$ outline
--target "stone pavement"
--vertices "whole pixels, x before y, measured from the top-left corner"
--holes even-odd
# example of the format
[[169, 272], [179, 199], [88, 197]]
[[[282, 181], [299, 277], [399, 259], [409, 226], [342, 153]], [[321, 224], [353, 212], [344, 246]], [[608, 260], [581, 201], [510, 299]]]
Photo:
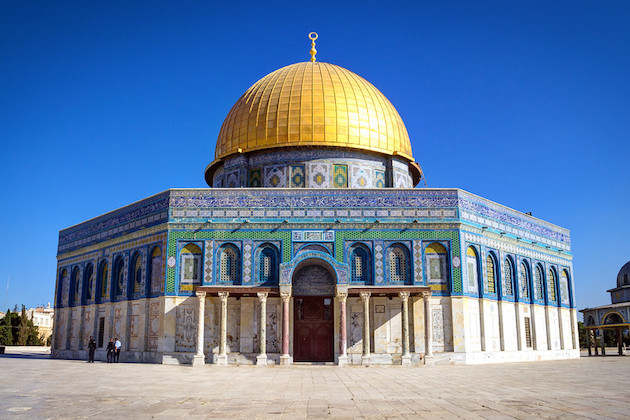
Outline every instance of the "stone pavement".
[[377, 367], [296, 366], [290, 367], [220, 367], [209, 365], [199, 368], [166, 365], [86, 363], [82, 361], [52, 360], [41, 354], [8, 348], [9, 354], [0, 355], [0, 419], [81, 418], [89, 417], [108, 418], [172, 419], [177, 418], [195, 419], [216, 418], [277, 419], [324, 418], [484, 418], [496, 419], [511, 418], [630, 418], [630, 357], [595, 357], [564, 361], [467, 366]]

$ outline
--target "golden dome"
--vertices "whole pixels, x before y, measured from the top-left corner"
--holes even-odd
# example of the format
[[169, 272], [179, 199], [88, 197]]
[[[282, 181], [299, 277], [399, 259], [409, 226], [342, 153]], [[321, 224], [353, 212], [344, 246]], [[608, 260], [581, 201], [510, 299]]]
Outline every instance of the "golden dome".
[[300, 147], [319, 146], [357, 149], [401, 157], [413, 163], [410, 141], [405, 125], [394, 107], [380, 91], [367, 81], [349, 70], [332, 64], [319, 62], [301, 62], [281, 68], [265, 76], [248, 89], [235, 104], [224, 121], [217, 140], [214, 163], [230, 155], [282, 147]]

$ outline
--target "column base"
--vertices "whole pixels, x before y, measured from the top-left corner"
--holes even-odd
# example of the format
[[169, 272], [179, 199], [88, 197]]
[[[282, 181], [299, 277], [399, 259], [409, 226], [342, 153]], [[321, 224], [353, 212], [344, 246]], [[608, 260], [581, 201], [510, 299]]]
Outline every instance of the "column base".
[[197, 367], [206, 365], [205, 364], [205, 355], [201, 354], [195, 354], [195, 355], [192, 360], [192, 366]]
[[218, 365], [219, 366], [227, 366], [227, 354], [216, 354], [214, 360], [214, 364]]
[[338, 356], [338, 360], [337, 362], [338, 366], [347, 366], [348, 364], [348, 356], [346, 355], [340, 355]]
[[265, 354], [261, 354], [256, 357], [256, 366], [267, 366], [268, 362], [267, 355]]
[[280, 356], [280, 365], [291, 365], [291, 356], [288, 354], [284, 354]]
[[401, 365], [404, 366], [410, 366], [411, 364], [411, 355], [403, 355], [401, 358]]
[[370, 356], [368, 355], [363, 355], [361, 359], [361, 365], [365, 366], [369, 366], [370, 364]]
[[425, 365], [435, 365], [435, 361], [433, 355], [425, 355], [423, 359]]

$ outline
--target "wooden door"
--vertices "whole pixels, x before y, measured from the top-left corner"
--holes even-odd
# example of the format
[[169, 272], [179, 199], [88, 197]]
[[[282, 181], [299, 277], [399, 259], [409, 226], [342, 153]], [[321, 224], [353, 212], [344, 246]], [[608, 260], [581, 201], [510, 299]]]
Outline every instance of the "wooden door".
[[310, 296], [308, 297], [295, 297], [294, 318], [294, 361], [304, 361], [323, 362], [334, 361], [333, 348], [333, 335], [334, 331], [333, 320], [333, 297]]

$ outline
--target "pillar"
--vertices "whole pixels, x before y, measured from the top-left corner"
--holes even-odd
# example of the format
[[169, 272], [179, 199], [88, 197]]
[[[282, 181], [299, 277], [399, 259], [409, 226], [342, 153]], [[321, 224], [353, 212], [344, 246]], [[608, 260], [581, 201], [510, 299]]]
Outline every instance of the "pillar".
[[347, 365], [347, 326], [346, 305], [348, 293], [346, 292], [337, 292], [337, 296], [339, 301], [340, 312], [339, 329], [339, 348], [338, 365], [341, 366]]
[[195, 294], [198, 300], [198, 308], [197, 329], [196, 352], [193, 358], [192, 363], [193, 366], [201, 366], [205, 365], [204, 344], [204, 328], [205, 306], [205, 302], [206, 292], [197, 291]]
[[618, 327], [617, 330], [617, 335], [618, 351], [618, 355], [621, 356], [623, 355], [622, 335], [622, 331], [621, 327]]
[[604, 329], [600, 329], [601, 344], [601, 348], [602, 356], [604, 356], [606, 355], [605, 348], [605, 331]]
[[425, 363], [427, 363], [426, 359], [434, 358], [433, 357], [432, 341], [433, 337], [433, 330], [432, 311], [430, 303], [431, 292], [430, 291], [426, 292], [423, 292], [424, 307], [425, 313]]
[[221, 304], [220, 315], [220, 334], [219, 353], [216, 357], [215, 362], [217, 365], [226, 366], [227, 364], [227, 354], [226, 350], [227, 344], [227, 307], [229, 292], [218, 292], [219, 299]]
[[592, 356], [591, 345], [591, 331], [590, 329], [586, 329], [586, 340], [588, 352], [588, 356]]
[[369, 367], [370, 361], [370, 324], [369, 320], [370, 316], [370, 300], [371, 292], [360, 292], [360, 296], [363, 301], [363, 339], [362, 348], [363, 346], [362, 360], [361, 364]]
[[281, 292], [282, 308], [282, 353], [280, 357], [280, 365], [291, 365], [291, 357], [289, 353], [289, 305], [291, 296], [291, 292]]
[[402, 365], [411, 365], [411, 358], [409, 348], [409, 322], [408, 305], [408, 301], [410, 294], [409, 292], [402, 291], [398, 293], [401, 300], [402, 328]]
[[599, 346], [597, 338], [595, 332], [597, 331], [595, 330], [591, 330], [591, 332], [593, 339], [593, 344], [595, 355], [596, 356], [600, 355], [599, 354]]
[[266, 341], [266, 308], [268, 293], [262, 292], [257, 294], [260, 305], [259, 332], [259, 336], [260, 350], [256, 360], [256, 366], [267, 366]]

